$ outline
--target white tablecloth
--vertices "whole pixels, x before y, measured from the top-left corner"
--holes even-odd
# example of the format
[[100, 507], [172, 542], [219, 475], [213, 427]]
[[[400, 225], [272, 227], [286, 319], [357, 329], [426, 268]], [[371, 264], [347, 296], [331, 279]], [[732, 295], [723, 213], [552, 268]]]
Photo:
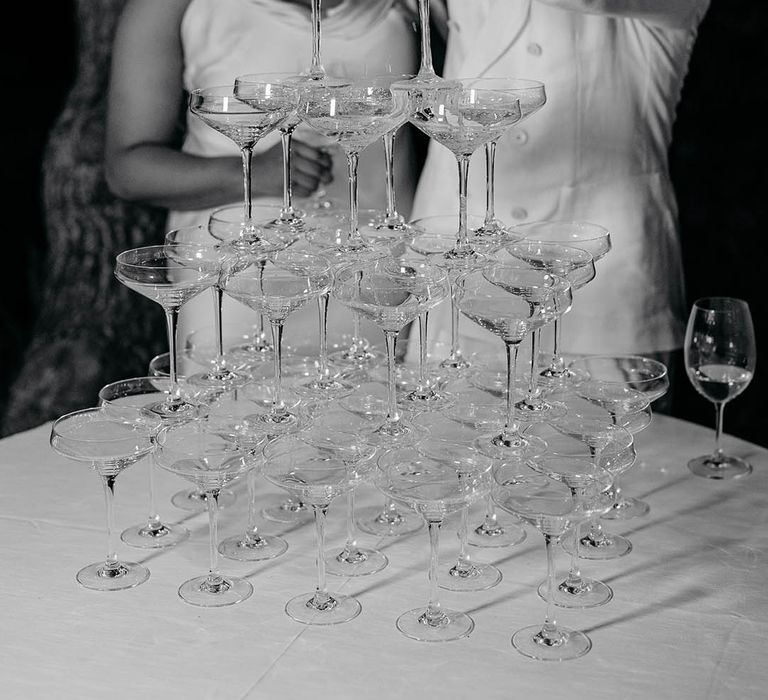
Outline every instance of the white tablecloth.
[[[471, 549], [476, 560], [496, 562], [505, 576], [498, 586], [482, 593], [440, 592], [443, 605], [470, 612], [477, 626], [469, 638], [444, 644], [419, 643], [401, 636], [393, 622], [401, 612], [427, 602], [428, 543], [425, 530], [401, 540], [379, 540], [361, 535], [361, 543], [382, 548], [391, 564], [374, 576], [349, 579], [328, 576], [331, 588], [358, 596], [363, 613], [351, 622], [331, 627], [308, 627], [292, 621], [282, 609], [288, 598], [315, 587], [314, 529], [310, 524], [293, 529], [264, 521], [264, 532], [283, 533], [291, 546], [281, 558], [252, 564], [221, 560], [222, 571], [248, 576], [256, 591], [249, 600], [229, 608], [202, 609], [185, 604], [176, 594], [179, 583], [208, 569], [208, 524], [206, 514], [187, 515], [170, 505], [170, 495], [189, 484], [161, 470], [156, 485], [161, 514], [170, 521], [184, 520], [193, 533], [186, 543], [170, 551], [135, 550], [119, 542], [118, 556], [144, 562], [151, 570], [150, 580], [135, 589], [108, 593], [85, 590], [74, 580], [77, 570], [105, 554], [105, 515], [102, 489], [95, 472], [55, 454], [48, 445], [49, 425], [0, 441], [0, 547], [3, 575], [0, 621], [0, 698], [258, 698], [296, 700], [315, 698], [611, 698], [764, 698], [768, 681], [768, 451], [726, 436], [725, 447], [753, 461], [755, 473], [738, 481], [718, 482], [695, 477], [686, 469], [686, 460], [712, 448], [713, 431], [659, 415], [637, 439], [639, 460], [625, 478], [625, 491], [650, 501], [651, 514], [638, 520], [608, 522], [607, 529], [629, 535], [635, 549], [617, 561], [583, 561], [582, 572], [610, 583], [616, 597], [602, 608], [560, 612], [558, 622], [588, 632], [594, 648], [581, 659], [556, 664], [529, 660], [510, 647], [510, 635], [520, 627], [541, 622], [546, 608], [534, 590], [545, 574], [543, 538], [532, 529], [523, 545], [502, 549]], [[144, 519], [147, 509], [146, 463], [139, 463], [118, 477], [116, 497], [117, 531]], [[221, 512], [220, 538], [240, 531], [246, 522], [246, 489], [241, 484], [236, 505]], [[342, 545], [344, 498], [329, 510], [328, 544]], [[441, 542], [442, 570], [457, 554], [455, 529], [445, 526]], [[366, 485], [359, 493], [358, 506], [382, 503], [382, 496]], [[260, 477], [261, 498], [265, 504], [284, 495]], [[569, 557], [560, 550], [557, 565], [565, 571]]]

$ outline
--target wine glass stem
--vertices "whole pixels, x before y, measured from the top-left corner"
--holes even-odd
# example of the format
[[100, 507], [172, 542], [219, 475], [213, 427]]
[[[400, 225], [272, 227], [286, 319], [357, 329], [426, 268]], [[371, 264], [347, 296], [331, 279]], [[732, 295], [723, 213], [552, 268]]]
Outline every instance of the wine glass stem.
[[427, 387], [426, 369], [427, 363], [427, 344], [428, 322], [428, 316], [429, 312], [427, 310], [419, 316], [419, 383], [418, 388], [424, 391]]
[[169, 377], [171, 386], [168, 398], [169, 402], [174, 403], [179, 397], [179, 390], [177, 376], [177, 366], [176, 347], [178, 316], [179, 310], [175, 307], [165, 309], [167, 331], [169, 350]]
[[400, 417], [397, 410], [396, 395], [396, 378], [395, 355], [395, 349], [397, 337], [397, 331], [384, 331], [387, 356], [388, 395], [387, 418], [388, 423], [396, 422]]
[[149, 509], [148, 522], [147, 524], [150, 529], [157, 529], [161, 524], [161, 520], [156, 510], [155, 493], [154, 487], [155, 461], [154, 455], [150, 454], [148, 462], [148, 483]]
[[550, 368], [554, 372], [558, 373], [564, 371], [564, 361], [560, 354], [561, 341], [562, 323], [561, 318], [557, 317], [553, 320], [553, 351]]
[[282, 351], [281, 346], [282, 342], [283, 326], [283, 322], [270, 319], [273, 340], [274, 352], [274, 388], [273, 411], [278, 411], [284, 407], [282, 396]]
[[357, 547], [355, 535], [354, 512], [354, 491], [350, 490], [347, 494], [346, 533], [345, 552], [350, 553], [354, 552]]
[[574, 527], [574, 545], [571, 553], [570, 566], [567, 580], [569, 585], [573, 587], [577, 586], [581, 581], [581, 575], [578, 564], [579, 558], [580, 535], [581, 529], [580, 523]]
[[486, 506], [484, 523], [487, 530], [492, 531], [496, 529], [498, 521], [495, 505], [492, 495], [488, 495], [486, 498]]
[[714, 402], [716, 415], [715, 434], [715, 447], [713, 455], [715, 461], [721, 460], [723, 455], [723, 451], [721, 447], [721, 440], [723, 428], [723, 414], [725, 402], [719, 401]]
[[330, 597], [327, 590], [326, 573], [324, 553], [325, 547], [325, 522], [328, 505], [313, 505], [315, 519], [317, 548], [316, 562], [318, 579], [315, 594], [313, 599], [315, 607], [322, 609], [326, 607]]
[[250, 224], [252, 217], [251, 173], [252, 169], [252, 147], [243, 147], [241, 151], [243, 175], [244, 201], [244, 224]]
[[537, 389], [537, 358], [541, 329], [539, 328], [534, 331], [531, 335], [531, 352], [530, 363], [529, 382], [527, 402], [529, 403], [533, 403], [536, 397]]
[[553, 545], [559, 541], [559, 538], [548, 534], [544, 534], [547, 562], [547, 601], [545, 621], [540, 634], [547, 639], [551, 639], [556, 637], [558, 633], [554, 615], [555, 609], [553, 595], [555, 584], [555, 577], [554, 554]]
[[430, 29], [430, 15], [429, 0], [419, 0], [418, 4], [421, 38], [421, 49], [420, 66], [418, 76], [422, 77], [435, 75], [432, 59]]
[[221, 581], [221, 577], [218, 571], [218, 551], [217, 547], [218, 511], [218, 505], [219, 489], [212, 489], [205, 492], [205, 497], [209, 519], [209, 551], [210, 561], [208, 579], [208, 583], [212, 585], [218, 585]]
[[325, 77], [325, 70], [322, 64], [321, 59], [321, 0], [312, 0], [311, 7], [312, 53], [311, 65], [309, 77], [315, 80]]
[[386, 183], [387, 208], [386, 213], [386, 219], [387, 223], [393, 222], [397, 217], [395, 202], [394, 173], [394, 140], [397, 129], [393, 129], [388, 132], [382, 137], [385, 155]]
[[453, 361], [457, 361], [460, 355], [459, 346], [459, 333], [460, 311], [458, 303], [455, 294], [455, 286], [452, 281], [451, 288], [451, 336], [450, 359]]
[[492, 225], [495, 219], [495, 163], [496, 141], [492, 141], [487, 143], [485, 147], [486, 165], [486, 209], [484, 223], [486, 227]]
[[459, 226], [457, 236], [456, 246], [460, 248], [465, 247], [468, 243], [467, 216], [467, 189], [470, 158], [468, 155], [463, 154], [457, 157], [459, 177]]
[[319, 331], [320, 335], [319, 360], [319, 369], [320, 377], [324, 379], [328, 374], [327, 332], [327, 320], [330, 291], [318, 296]]
[[353, 152], [347, 153], [349, 180], [350, 218], [350, 226], [347, 244], [358, 243], [361, 238], [358, 227], [358, 165], [359, 157], [357, 153]]
[[256, 482], [257, 470], [253, 469], [248, 472], [247, 479], [247, 484], [249, 497], [248, 512], [248, 522], [244, 540], [246, 544], [255, 544], [261, 539], [258, 532], [257, 497]]
[[291, 146], [293, 129], [281, 130], [281, 135], [283, 162], [283, 206], [280, 212], [280, 219], [286, 219], [292, 217], [294, 213], [292, 205], [291, 163]]
[[438, 577], [439, 573], [438, 568], [439, 534], [442, 520], [427, 520], [430, 545], [429, 590], [429, 597], [425, 614], [427, 623], [431, 625], [437, 625], [444, 616], [439, 600], [438, 594]]
[[467, 552], [468, 524], [468, 512], [469, 508], [466, 507], [461, 510], [460, 525], [457, 534], [459, 542], [459, 552], [456, 567], [459, 571], [466, 571], [472, 568], [472, 564], [470, 556]]
[[105, 561], [105, 569], [116, 569], [119, 565], [116, 555], [114, 534], [115, 530], [114, 525], [114, 486], [117, 475], [103, 475], [102, 479], [104, 490], [106, 509], [107, 539], [107, 553]]
[[[261, 345], [265, 335], [264, 328], [264, 319], [263, 315], [260, 311], [258, 314], [258, 337], [257, 344]], [[259, 277], [258, 275], [260, 293], [263, 295], [263, 276], [266, 265], [266, 259], [262, 259], [258, 261], [259, 269]]]
[[505, 433], [517, 433], [519, 428], [515, 416], [515, 411], [513, 398], [515, 381], [517, 360], [519, 349], [519, 343], [505, 342], [507, 365], [507, 386], [506, 409]]
[[223, 370], [225, 365], [224, 356], [222, 318], [223, 294], [223, 290], [219, 283], [211, 287], [214, 303], [214, 320], [216, 347], [215, 370], [219, 371]]

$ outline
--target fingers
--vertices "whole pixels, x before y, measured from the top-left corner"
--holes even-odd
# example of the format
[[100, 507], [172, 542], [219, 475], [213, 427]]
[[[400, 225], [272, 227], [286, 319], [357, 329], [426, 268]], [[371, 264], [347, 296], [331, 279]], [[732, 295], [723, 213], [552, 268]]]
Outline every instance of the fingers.
[[320, 185], [327, 184], [333, 180], [332, 170], [333, 166], [333, 160], [331, 155], [324, 151], [299, 141], [293, 141], [291, 157], [291, 173], [292, 187], [295, 194], [299, 196], [308, 196], [317, 190]]

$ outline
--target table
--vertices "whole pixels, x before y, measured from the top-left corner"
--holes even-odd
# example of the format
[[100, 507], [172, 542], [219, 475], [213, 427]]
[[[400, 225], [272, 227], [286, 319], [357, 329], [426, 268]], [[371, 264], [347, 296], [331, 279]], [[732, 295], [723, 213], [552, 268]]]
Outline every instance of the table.
[[[118, 555], [144, 562], [152, 570], [150, 580], [135, 589], [108, 593], [86, 590], [75, 582], [76, 571], [105, 553], [105, 515], [100, 479], [85, 466], [55, 455], [48, 445], [49, 424], [0, 441], [0, 545], [4, 574], [0, 622], [0, 698], [42, 698], [262, 698], [288, 700], [319, 698], [593, 698], [764, 698], [768, 681], [768, 527], [768, 450], [727, 436], [723, 445], [753, 462], [754, 474], [739, 480], [719, 482], [694, 477], [685, 466], [687, 459], [711, 448], [712, 430], [657, 414], [649, 428], [637, 436], [638, 462], [622, 481], [627, 493], [648, 499], [652, 512], [642, 519], [609, 522], [608, 530], [628, 535], [635, 547], [628, 556], [611, 562], [583, 561], [582, 572], [610, 583], [616, 595], [606, 606], [584, 611], [561, 610], [558, 621], [589, 633], [594, 649], [581, 659], [560, 663], [532, 661], [512, 649], [509, 638], [516, 629], [543, 621], [545, 606], [534, 590], [545, 574], [544, 539], [532, 529], [523, 544], [507, 549], [471, 549], [476, 560], [496, 562], [505, 576], [498, 586], [482, 593], [440, 592], [443, 605], [470, 612], [477, 625], [470, 638], [443, 644], [420, 643], [403, 637], [393, 625], [397, 614], [427, 602], [428, 543], [425, 530], [397, 541], [362, 537], [360, 542], [386, 551], [391, 565], [376, 575], [353, 579], [329, 577], [331, 587], [358, 596], [364, 612], [350, 623], [329, 627], [306, 627], [288, 618], [282, 607], [291, 596], [314, 588], [314, 529], [310, 524], [293, 529], [264, 521], [264, 532], [283, 533], [291, 547], [280, 559], [251, 564], [222, 560], [222, 571], [248, 576], [256, 591], [249, 600], [229, 608], [201, 609], [185, 604], [176, 594], [179, 583], [208, 569], [206, 514], [187, 515], [170, 505], [170, 495], [189, 484], [161, 469], [155, 484], [162, 517], [185, 522], [193, 534], [187, 542], [171, 551], [136, 550], [119, 543]], [[144, 518], [147, 510], [146, 465], [141, 462], [119, 476], [116, 492], [116, 522], [119, 530]], [[236, 505], [221, 512], [219, 537], [237, 533], [246, 523], [246, 490], [241, 485]], [[329, 509], [327, 542], [342, 545], [344, 498]], [[441, 563], [452, 561], [458, 552], [454, 529], [446, 525], [441, 542]], [[357, 499], [360, 507], [384, 501], [372, 487], [364, 486]], [[264, 503], [284, 495], [259, 476]], [[557, 568], [567, 569], [568, 556], [560, 551]]]

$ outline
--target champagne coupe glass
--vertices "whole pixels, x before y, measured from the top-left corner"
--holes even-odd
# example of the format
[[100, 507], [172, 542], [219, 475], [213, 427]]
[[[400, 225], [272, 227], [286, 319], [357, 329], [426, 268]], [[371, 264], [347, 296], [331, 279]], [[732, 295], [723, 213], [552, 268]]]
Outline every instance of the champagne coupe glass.
[[163, 399], [148, 407], [160, 417], [172, 420], [192, 419], [198, 416], [199, 410], [197, 405], [182, 397], [177, 376], [177, 354], [176, 350], [178, 317], [180, 310], [185, 303], [216, 283], [218, 276], [218, 265], [206, 256], [200, 256], [198, 246], [174, 245], [157, 245], [137, 248], [121, 252], [117, 257], [114, 271], [118, 280], [131, 289], [160, 304], [166, 315], [169, 350], [171, 390]]
[[239, 235], [241, 245], [258, 246], [263, 234], [252, 222], [251, 170], [253, 149], [259, 140], [279, 126], [296, 108], [297, 92], [293, 86], [277, 83], [250, 84], [247, 102], [240, 100], [231, 85], [194, 89], [189, 96], [189, 110], [207, 125], [231, 139], [240, 150], [242, 158], [244, 197], [242, 226]]
[[282, 435], [268, 443], [264, 449], [265, 475], [268, 480], [286, 490], [296, 498], [311, 505], [315, 516], [317, 553], [316, 560], [318, 581], [314, 592], [301, 594], [288, 601], [285, 608], [287, 614], [298, 622], [311, 625], [323, 625], [343, 623], [355, 618], [361, 612], [361, 605], [355, 598], [328, 591], [326, 577], [325, 540], [325, 523], [327, 510], [334, 498], [354, 489], [368, 474], [373, 467], [373, 460], [351, 461], [343, 457], [337, 450], [307, 442], [298, 435]]
[[697, 476], [715, 479], [735, 478], [751, 473], [753, 466], [741, 458], [726, 454], [721, 447], [724, 405], [743, 391], [751, 381], [755, 370], [756, 358], [756, 345], [752, 319], [748, 304], [744, 300], [728, 297], [706, 297], [696, 301], [691, 310], [687, 327], [684, 350], [686, 371], [693, 386], [703, 396], [714, 403], [716, 412], [715, 450], [712, 454], [694, 458], [688, 462], [688, 468]]
[[[134, 422], [138, 425], [144, 425], [150, 430], [160, 428], [157, 415], [146, 409], [147, 405], [155, 404], [171, 392], [171, 380], [148, 376], [120, 380], [103, 386], [98, 393], [99, 405], [104, 408], [106, 413], [115, 419], [127, 423]], [[181, 525], [163, 522], [156, 508], [154, 487], [155, 459], [153, 452], [149, 456], [148, 481], [149, 504], [147, 521], [123, 530], [120, 538], [128, 545], [141, 548], [162, 548], [174, 546], [187, 539], [190, 535], [189, 530]]]
[[378, 467], [374, 476], [375, 485], [385, 494], [419, 513], [427, 524], [430, 543], [429, 598], [426, 606], [407, 611], [398, 617], [396, 624], [401, 633], [412, 639], [431, 642], [448, 641], [468, 636], [474, 628], [474, 622], [468, 614], [442, 607], [438, 597], [439, 579], [438, 553], [439, 549], [439, 532], [446, 516], [465, 509], [486, 495], [491, 488], [490, 475], [493, 461], [479, 453], [465, 454], [458, 460], [453, 458], [455, 446], [445, 443], [443, 449], [433, 449], [428, 456], [421, 452], [415, 444], [384, 452], [378, 459]]
[[289, 315], [329, 289], [331, 284], [331, 267], [327, 260], [315, 255], [298, 251], [285, 251], [278, 263], [276, 259], [268, 261], [263, 269], [258, 261], [228, 276], [224, 284], [225, 291], [233, 298], [268, 317], [272, 328], [274, 355], [274, 397], [270, 410], [260, 414], [253, 423], [253, 428], [270, 435], [275, 435], [300, 429], [305, 421], [301, 411], [288, 407], [283, 399], [282, 390], [282, 354], [281, 350], [284, 325]]
[[[626, 420], [625, 416], [642, 410], [664, 395], [670, 386], [667, 367], [660, 361], [638, 355], [589, 355], [570, 362], [570, 369], [574, 373], [573, 388], [575, 393], [593, 403], [606, 409], [621, 423]], [[613, 506], [603, 518], [623, 520], [646, 515], [650, 509], [649, 503], [624, 495], [618, 480], [615, 486], [615, 500]], [[631, 429], [636, 432], [647, 426], [635, 421]]]
[[[510, 227], [511, 234], [523, 237], [526, 241], [556, 243], [576, 247], [586, 251], [592, 255], [595, 264], [611, 250], [612, 245], [609, 231], [600, 225], [584, 221], [552, 220], [525, 223]], [[567, 367], [561, 351], [562, 320], [559, 316], [553, 322], [554, 338], [553, 350], [548, 367], [541, 372], [541, 376], [560, 386], [567, 386], [573, 377], [572, 371]]]
[[[455, 216], [438, 215], [416, 219], [412, 222], [417, 233], [409, 246], [414, 252], [426, 256], [432, 263], [442, 267], [448, 272], [451, 284], [451, 337], [449, 355], [439, 362], [440, 370], [447, 370], [452, 378], [457, 378], [471, 367], [471, 362], [464, 355], [459, 346], [459, 324], [460, 314], [456, 300], [455, 287], [457, 277], [461, 274], [478, 268], [487, 262], [487, 256], [498, 247], [481, 243], [474, 246], [477, 253], [475, 258], [455, 258], [448, 255], [449, 251], [455, 246]], [[469, 227], [480, 226], [483, 218], [468, 214], [467, 221]]]
[[455, 245], [442, 255], [450, 259], [477, 259], [479, 252], [470, 239], [467, 223], [467, 183], [471, 156], [481, 145], [497, 139], [520, 120], [522, 114], [519, 97], [512, 91], [485, 88], [481, 79], [462, 79], [434, 85], [420, 85], [416, 88], [407, 80], [393, 85], [392, 91], [402, 111], [409, 115], [409, 121], [428, 136], [450, 150], [454, 155], [458, 164], [459, 185], [458, 228]]
[[[524, 240], [505, 247], [504, 254], [523, 261], [535, 268], [545, 270], [566, 279], [570, 284], [571, 291], [566, 293], [559, 307], [553, 317], [553, 324], [558, 322], [561, 317], [570, 310], [571, 304], [568, 295], [588, 284], [595, 276], [594, 261], [590, 253], [580, 248], [554, 243]], [[541, 328], [531, 335], [531, 354], [528, 392], [526, 396], [516, 407], [526, 416], [525, 420], [553, 420], [565, 410], [563, 403], [555, 404], [542, 396], [536, 384], [539, 376], [537, 365], [540, 341]]]
[[[484, 88], [510, 91], [517, 95], [520, 101], [521, 117], [517, 125], [541, 109], [546, 102], [546, 92], [544, 84], [535, 80], [516, 78], [483, 78], [476, 83]], [[509, 235], [509, 228], [495, 216], [495, 155], [498, 138], [485, 143], [486, 181], [486, 208], [484, 222], [475, 232], [476, 235], [494, 238], [500, 237], [505, 238]]]
[[332, 293], [336, 299], [354, 311], [358, 312], [381, 328], [386, 341], [388, 376], [388, 400], [386, 420], [368, 436], [376, 444], [388, 444], [394, 441], [410, 440], [414, 432], [412, 424], [399, 412], [396, 399], [395, 370], [395, 343], [399, 332], [422, 313], [440, 303], [449, 293], [448, 275], [437, 267], [419, 269], [393, 261], [382, 260], [371, 263], [351, 264], [335, 272]]
[[559, 661], [581, 657], [591, 649], [592, 643], [588, 636], [582, 632], [558, 626], [554, 616], [554, 602], [551, 594], [555, 587], [554, 547], [568, 529], [589, 518], [593, 514], [608, 507], [608, 501], [600, 489], [600, 481], [591, 484], [586, 479], [578, 497], [574, 497], [572, 490], [565, 484], [537, 473], [517, 463], [509, 462], [494, 470], [494, 497], [500, 507], [518, 516], [527, 523], [537, 528], [544, 536], [547, 558], [548, 584], [547, 609], [543, 626], [535, 625], [520, 629], [512, 636], [512, 644], [521, 654], [538, 660]]
[[258, 465], [258, 461], [249, 451], [240, 449], [235, 443], [210, 430], [205, 419], [182, 424], [165, 426], [158, 435], [156, 452], [158, 465], [192, 482], [204, 493], [209, 517], [209, 541], [210, 563], [208, 573], [188, 580], [179, 587], [178, 594], [188, 604], [203, 607], [220, 607], [239, 603], [251, 596], [254, 588], [246, 579], [221, 574], [218, 569], [217, 531], [218, 527], [218, 495], [221, 490]]
[[546, 309], [552, 304], [552, 298], [568, 282], [545, 271], [519, 265], [504, 265], [492, 263], [482, 269], [459, 277], [455, 291], [460, 312], [482, 327], [500, 337], [504, 343], [507, 360], [506, 419], [502, 432], [478, 437], [475, 444], [482, 451], [490, 456], [503, 459], [520, 454], [531, 457], [544, 451], [547, 447], [542, 440], [533, 436], [527, 437], [520, 432], [520, 423], [515, 409], [514, 390], [518, 347], [526, 336], [548, 320]]
[[102, 408], [88, 408], [63, 415], [53, 422], [50, 435], [50, 445], [59, 454], [71, 460], [90, 463], [102, 479], [106, 503], [107, 535], [107, 555], [105, 561], [92, 564], [81, 569], [76, 576], [79, 583], [89, 589], [106, 591], [119, 590], [136, 586], [146, 581], [151, 573], [141, 564], [118, 560], [115, 552], [114, 541], [114, 511], [113, 506], [115, 481], [119, 473], [144, 457], [154, 449], [153, 435], [157, 428], [141, 421], [125, 422], [117, 419]]
[[164, 238], [171, 251], [174, 246], [197, 247], [199, 257], [210, 261], [211, 265], [217, 272], [216, 280], [210, 288], [212, 292], [214, 305], [214, 329], [216, 341], [216, 356], [211, 371], [192, 374], [186, 380], [191, 385], [206, 389], [227, 391], [243, 385], [249, 380], [248, 375], [230, 368], [225, 355], [222, 325], [222, 315], [223, 295], [222, 280], [232, 266], [237, 263], [237, 256], [234, 249], [221, 244], [211, 236], [206, 226], [191, 226], [169, 231]]

